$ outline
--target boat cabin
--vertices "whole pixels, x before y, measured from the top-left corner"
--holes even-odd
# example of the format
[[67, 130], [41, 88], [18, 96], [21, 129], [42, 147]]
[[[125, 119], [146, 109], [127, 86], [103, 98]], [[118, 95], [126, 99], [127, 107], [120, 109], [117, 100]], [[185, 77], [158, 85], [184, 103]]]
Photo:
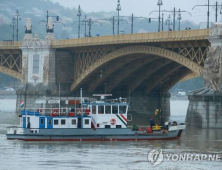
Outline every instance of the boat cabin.
[[107, 100], [102, 100], [98, 101], [94, 100], [84, 100], [77, 104], [75, 102], [75, 108], [71, 103], [73, 102], [66, 101], [66, 107], [56, 108], [57, 107], [49, 108], [42, 108], [22, 110], [20, 118], [20, 123], [21, 127], [26, 128], [30, 128], [34, 132], [38, 133], [39, 129], [43, 129], [66, 128], [80, 128], [78, 129], [85, 128], [127, 128], [127, 117], [128, 105], [126, 99], [120, 98], [121, 99]]

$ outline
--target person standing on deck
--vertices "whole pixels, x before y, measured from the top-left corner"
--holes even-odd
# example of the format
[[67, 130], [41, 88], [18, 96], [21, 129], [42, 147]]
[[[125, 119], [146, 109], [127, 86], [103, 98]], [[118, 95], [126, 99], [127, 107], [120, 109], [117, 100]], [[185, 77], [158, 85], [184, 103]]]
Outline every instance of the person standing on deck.
[[150, 122], [151, 130], [153, 125], [154, 125], [153, 118], [151, 115], [150, 120]]

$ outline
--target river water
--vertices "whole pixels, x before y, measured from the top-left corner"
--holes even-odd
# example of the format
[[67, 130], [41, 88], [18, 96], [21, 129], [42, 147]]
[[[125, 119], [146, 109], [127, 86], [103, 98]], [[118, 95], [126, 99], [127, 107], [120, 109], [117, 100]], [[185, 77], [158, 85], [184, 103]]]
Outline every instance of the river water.
[[[186, 170], [199, 169], [222, 169], [222, 160], [217, 161], [213, 160], [199, 160], [177, 161], [176, 158], [171, 160], [166, 160], [166, 154], [193, 154], [198, 155], [209, 154], [213, 155], [222, 153], [222, 129], [193, 129], [187, 128], [179, 140], [161, 141], [140, 141], [116, 142], [112, 141], [108, 142], [27, 142], [15, 140], [11, 141], [6, 139], [6, 126], [15, 125], [19, 122], [18, 116], [15, 112], [15, 99], [0, 99], [0, 170], [40, 170], [44, 169], [51, 170], [70, 170], [81, 169], [100, 170], [127, 169], [131, 170], [138, 169], [144, 170], [149, 169], [173, 170], [182, 169]], [[184, 122], [188, 105], [188, 100], [171, 100], [171, 120], [175, 120], [179, 122]], [[162, 163], [154, 167], [147, 160], [148, 153], [154, 149], [161, 149], [164, 154], [164, 159]]]

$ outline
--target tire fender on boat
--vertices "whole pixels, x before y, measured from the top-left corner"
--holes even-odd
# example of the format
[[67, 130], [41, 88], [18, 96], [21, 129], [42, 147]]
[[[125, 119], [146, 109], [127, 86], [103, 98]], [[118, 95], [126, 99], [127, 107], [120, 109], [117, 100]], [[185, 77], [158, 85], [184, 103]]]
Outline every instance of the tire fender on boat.
[[113, 117], [110, 121], [111, 126], [112, 125], [115, 125], [116, 123], [116, 119], [114, 118]]

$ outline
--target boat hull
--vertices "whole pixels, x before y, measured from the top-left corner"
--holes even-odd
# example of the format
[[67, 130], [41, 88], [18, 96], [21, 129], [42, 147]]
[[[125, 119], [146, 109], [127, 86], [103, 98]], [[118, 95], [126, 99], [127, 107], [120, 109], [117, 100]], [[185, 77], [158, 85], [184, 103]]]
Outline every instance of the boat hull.
[[178, 128], [174, 130], [170, 131], [166, 133], [148, 133], [141, 131], [136, 131], [138, 132], [132, 131], [133, 130], [127, 128], [123, 129], [93, 129], [89, 128], [91, 129], [39, 129], [39, 133], [31, 133], [31, 129], [23, 129], [23, 134], [11, 134], [7, 133], [7, 139], [11, 140], [15, 140], [34, 141], [130, 141], [151, 140], [166, 140], [179, 139], [182, 133], [183, 129], [184, 128]]

